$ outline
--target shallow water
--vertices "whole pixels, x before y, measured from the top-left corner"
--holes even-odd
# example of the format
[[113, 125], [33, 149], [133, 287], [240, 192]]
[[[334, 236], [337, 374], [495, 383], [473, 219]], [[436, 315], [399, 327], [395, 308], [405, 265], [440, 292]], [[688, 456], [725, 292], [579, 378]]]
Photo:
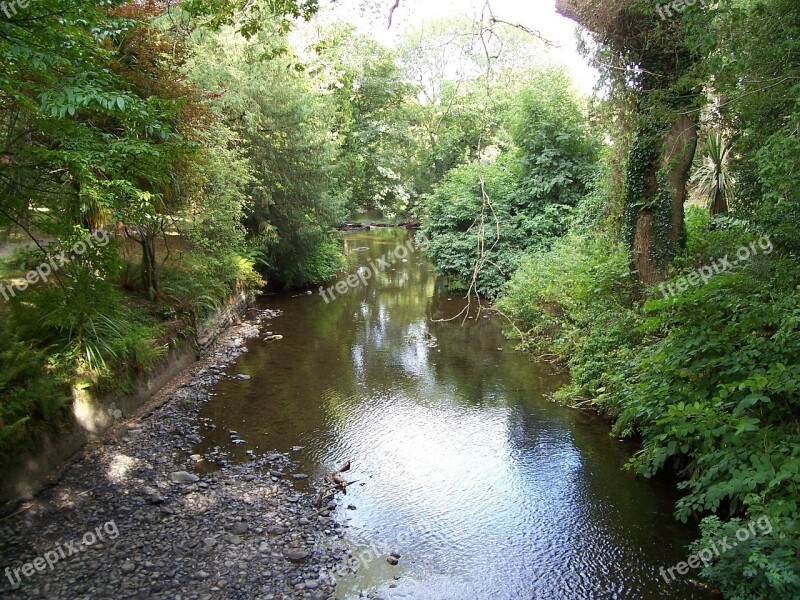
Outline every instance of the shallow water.
[[[230, 372], [251, 375], [250, 381], [223, 381], [202, 412], [219, 426], [206, 434], [203, 447], [221, 446], [243, 461], [245, 450], [293, 452], [302, 472], [318, 480], [348, 459], [353, 465], [346, 478], [353, 482], [334, 516], [348, 525], [346, 540], [361, 563], [357, 573], [339, 578], [338, 598], [355, 598], [364, 590], [382, 598], [574, 600], [627, 599], [703, 599], [712, 597], [688, 582], [664, 583], [658, 570], [688, 558], [685, 547], [695, 533], [673, 521], [674, 483], [641, 480], [621, 468], [635, 448], [610, 437], [607, 425], [596, 416], [554, 404], [546, 397], [566, 379], [511, 348], [493, 318], [435, 322], [460, 312], [464, 298], [443, 288], [422, 256], [413, 254], [327, 304], [319, 294], [262, 298], [262, 306], [284, 311], [266, 327], [285, 338], [275, 342], [254, 341]], [[406, 242], [412, 234], [400, 229], [347, 234], [344, 243], [351, 261], [351, 273]], [[227, 429], [235, 429], [248, 445], [231, 447]], [[390, 566], [385, 559], [392, 550], [402, 555], [398, 566]]]

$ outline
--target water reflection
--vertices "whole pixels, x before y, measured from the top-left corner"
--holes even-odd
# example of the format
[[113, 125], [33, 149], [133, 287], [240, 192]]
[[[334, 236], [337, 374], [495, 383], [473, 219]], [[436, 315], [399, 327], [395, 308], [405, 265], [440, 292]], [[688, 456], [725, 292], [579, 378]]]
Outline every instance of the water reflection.
[[[354, 554], [366, 553], [372, 542], [402, 554], [399, 566], [389, 566], [384, 555], [340, 582], [338, 596], [351, 599], [365, 589], [386, 598], [595, 600], [600, 599], [707, 598], [687, 582], [669, 585], [658, 579], [658, 567], [684, 560], [690, 534], [670, 518], [675, 495], [667, 485], [641, 481], [620, 470], [631, 449], [608, 437], [608, 428], [594, 416], [556, 406], [545, 398], [563, 379], [507, 348], [495, 322], [482, 316], [466, 321], [436, 322], [459, 312], [464, 300], [441, 289], [424, 258], [413, 255], [327, 305], [319, 295], [265, 298], [265, 305], [285, 312], [268, 327], [285, 338], [275, 343], [255, 342], [232, 370], [252, 376], [250, 381], [225, 381], [203, 412], [220, 426], [203, 444], [228, 445], [227, 428], [236, 429], [249, 445], [230, 450], [242, 458], [247, 449], [287, 451], [294, 446], [305, 447], [296, 455], [304, 472], [319, 478], [347, 459], [353, 463], [347, 478], [355, 481], [336, 516], [349, 523]], [[406, 242], [407, 231], [386, 230], [351, 234], [344, 241], [354, 270]]]

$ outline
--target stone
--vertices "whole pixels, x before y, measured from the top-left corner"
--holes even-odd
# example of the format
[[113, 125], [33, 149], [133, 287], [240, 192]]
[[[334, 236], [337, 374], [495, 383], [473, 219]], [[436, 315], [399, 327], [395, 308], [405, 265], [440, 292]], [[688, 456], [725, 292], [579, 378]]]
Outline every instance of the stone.
[[289, 561], [294, 562], [302, 562], [306, 560], [310, 555], [308, 551], [300, 549], [290, 549], [285, 552], [285, 556]]
[[170, 479], [173, 483], [180, 484], [187, 484], [194, 483], [199, 481], [199, 477], [193, 474], [189, 473], [185, 471], [177, 471], [170, 474]]
[[233, 532], [240, 535], [244, 534], [248, 531], [249, 527], [248, 523], [242, 522], [236, 522], [233, 527]]

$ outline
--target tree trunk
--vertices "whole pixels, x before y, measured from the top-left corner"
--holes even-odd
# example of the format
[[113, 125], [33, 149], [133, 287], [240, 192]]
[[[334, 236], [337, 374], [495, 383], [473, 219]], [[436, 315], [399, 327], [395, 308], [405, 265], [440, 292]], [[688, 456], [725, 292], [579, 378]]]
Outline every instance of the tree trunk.
[[725, 196], [720, 188], [717, 188], [715, 192], [714, 198], [710, 206], [710, 215], [713, 216], [723, 214], [728, 212], [729, 208]]
[[684, 207], [687, 197], [687, 185], [698, 142], [697, 126], [694, 118], [687, 113], [677, 115], [665, 137], [664, 150], [661, 167], [671, 199], [672, 215], [670, 242], [674, 249], [681, 248], [685, 243], [684, 214]]
[[142, 248], [142, 280], [145, 293], [150, 301], [155, 301], [159, 295], [159, 288], [157, 276], [157, 267], [155, 247], [155, 236], [143, 235], [140, 244]]
[[667, 275], [668, 266], [685, 242], [684, 212], [689, 174], [697, 144], [696, 124], [693, 118], [685, 114], [678, 114], [665, 132], [649, 138], [645, 132], [632, 150], [627, 184], [628, 190], [626, 211], [631, 229], [630, 243], [634, 268], [639, 280], [649, 285], [663, 281]]
[[[625, 211], [628, 243], [631, 249], [633, 266], [639, 280], [647, 284], [654, 284], [666, 278], [670, 262], [685, 242], [684, 215], [688, 179], [697, 144], [697, 131], [695, 119], [689, 111], [694, 90], [671, 88], [692, 58], [676, 45], [674, 53], [650, 46], [649, 37], [641, 34], [655, 18], [640, 11], [632, 0], [610, 0], [602, 3], [594, 0], [556, 0], [556, 8], [559, 13], [600, 36], [602, 44], [635, 57], [631, 65], [644, 68], [653, 64], [652, 71], [660, 73], [642, 86], [640, 106], [649, 106], [648, 111], [638, 113], [643, 123], [630, 154], [626, 187]], [[661, 122], [661, 110], [673, 115], [670, 122]]]

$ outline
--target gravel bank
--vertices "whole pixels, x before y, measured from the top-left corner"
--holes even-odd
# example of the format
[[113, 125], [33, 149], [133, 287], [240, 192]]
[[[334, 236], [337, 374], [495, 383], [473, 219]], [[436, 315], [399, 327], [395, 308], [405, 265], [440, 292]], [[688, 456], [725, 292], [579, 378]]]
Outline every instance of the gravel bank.
[[244, 351], [245, 339], [259, 335], [260, 324], [275, 314], [264, 310], [251, 321], [227, 329], [204, 358], [163, 389], [139, 415], [107, 432], [103, 442], [90, 445], [59, 474], [58, 482], [0, 522], [0, 596], [13, 599], [42, 598], [52, 599], [95, 598], [243, 599], [332, 598], [335, 584], [330, 574], [343, 558], [342, 551], [332, 548], [328, 539], [339, 535], [339, 526], [330, 520], [327, 509], [321, 514], [312, 506], [317, 494], [297, 492], [290, 481], [271, 475], [289, 469], [291, 457], [276, 453], [253, 457], [251, 464], [224, 464], [218, 471], [204, 475], [196, 472], [198, 456], [192, 456], [192, 446], [200, 440], [197, 415], [210, 387], [226, 375], [223, 369]]

